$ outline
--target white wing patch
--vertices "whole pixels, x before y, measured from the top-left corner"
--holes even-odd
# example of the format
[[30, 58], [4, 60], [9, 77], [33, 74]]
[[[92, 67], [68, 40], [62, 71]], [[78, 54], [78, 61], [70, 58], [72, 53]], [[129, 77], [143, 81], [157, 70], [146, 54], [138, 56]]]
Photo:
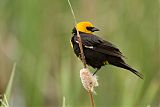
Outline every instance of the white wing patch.
[[86, 46], [85, 44], [86, 49], [87, 48], [93, 49], [93, 46]]
[[[86, 48], [93, 49], [93, 46], [87, 46], [85, 45]], [[77, 40], [76, 43], [79, 43]]]
[[77, 40], [76, 43], [79, 43]]

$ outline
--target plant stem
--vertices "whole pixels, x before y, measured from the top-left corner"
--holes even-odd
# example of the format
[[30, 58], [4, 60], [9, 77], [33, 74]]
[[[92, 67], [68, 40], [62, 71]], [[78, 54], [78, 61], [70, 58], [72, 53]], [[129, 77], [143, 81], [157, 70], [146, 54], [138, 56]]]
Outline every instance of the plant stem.
[[[76, 19], [72, 6], [70, 2], [70, 0], [68, 0], [68, 3], [70, 7], [74, 20], [75, 24], [75, 27], [77, 31], [77, 35], [80, 49], [80, 54], [83, 64], [84, 68], [87, 68], [86, 62], [83, 50], [81, 37], [78, 30], [77, 30], [76, 26], [77, 22]], [[91, 107], [94, 107], [94, 103], [93, 96], [91, 90], [88, 91], [90, 99]]]
[[81, 37], [80, 36], [79, 32], [76, 27], [77, 22], [76, 19], [72, 6], [70, 2], [70, 0], [68, 0], [68, 3], [70, 7], [74, 20], [75, 24], [75, 26], [77, 33], [78, 40], [80, 49], [80, 54], [83, 64], [84, 68], [87, 68], [86, 62], [83, 50]]
[[88, 91], [90, 99], [91, 107], [94, 107], [94, 103], [93, 96], [91, 91]]

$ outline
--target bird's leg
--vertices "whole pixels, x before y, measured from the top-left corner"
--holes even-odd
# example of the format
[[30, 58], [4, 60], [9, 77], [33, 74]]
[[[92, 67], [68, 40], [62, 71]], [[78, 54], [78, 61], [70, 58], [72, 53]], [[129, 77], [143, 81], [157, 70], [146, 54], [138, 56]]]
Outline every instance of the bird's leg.
[[96, 70], [92, 75], [93, 76], [96, 74], [99, 69], [98, 67]]

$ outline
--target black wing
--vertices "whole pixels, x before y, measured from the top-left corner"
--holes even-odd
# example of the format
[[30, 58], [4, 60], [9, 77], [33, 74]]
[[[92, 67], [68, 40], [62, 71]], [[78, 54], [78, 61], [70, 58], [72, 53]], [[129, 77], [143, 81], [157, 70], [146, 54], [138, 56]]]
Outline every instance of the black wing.
[[90, 34], [86, 34], [82, 33], [84, 34], [79, 34], [81, 35], [82, 43], [83, 45], [88, 47], [90, 46], [92, 46], [92, 49], [91, 47], [89, 48], [93, 50], [95, 51], [103, 53], [109, 56], [107, 56], [107, 61], [111, 64], [116, 66], [119, 67], [129, 70], [133, 73], [137, 75], [138, 76], [143, 79], [143, 75], [129, 66], [130, 65], [126, 64], [122, 58], [123, 57], [124, 57], [118, 48], [114, 45], [107, 41], [106, 41], [95, 35]]
[[[104, 40], [101, 38], [95, 35], [91, 34], [81, 33], [80, 36], [81, 34], [82, 43], [84, 46], [89, 47], [91, 48], [89, 49], [91, 49], [98, 52], [113, 56], [118, 57], [123, 57], [122, 53], [120, 51], [116, 46], [109, 42]], [[91, 47], [92, 45], [92, 49]]]

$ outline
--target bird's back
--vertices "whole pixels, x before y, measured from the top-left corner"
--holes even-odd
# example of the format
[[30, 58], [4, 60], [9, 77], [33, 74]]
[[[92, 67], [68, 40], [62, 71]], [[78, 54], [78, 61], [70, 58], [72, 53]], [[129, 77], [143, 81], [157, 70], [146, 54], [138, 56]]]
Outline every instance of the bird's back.
[[[87, 65], [92, 66], [94, 68], [99, 68], [97, 69], [101, 68], [101, 66], [105, 65], [107, 61], [107, 57], [106, 54], [105, 54], [101, 52], [96, 51], [92, 48], [96, 48], [95, 47], [98, 42], [98, 40], [97, 41], [95, 37], [93, 41], [93, 39], [90, 34], [90, 36], [85, 36], [88, 35], [84, 33], [80, 33], [80, 35], [82, 39], [83, 49]], [[80, 50], [77, 38], [77, 35], [74, 35], [71, 40], [75, 54], [76, 54], [76, 56], [80, 58]], [[95, 42], [96, 40], [97, 42]]]

